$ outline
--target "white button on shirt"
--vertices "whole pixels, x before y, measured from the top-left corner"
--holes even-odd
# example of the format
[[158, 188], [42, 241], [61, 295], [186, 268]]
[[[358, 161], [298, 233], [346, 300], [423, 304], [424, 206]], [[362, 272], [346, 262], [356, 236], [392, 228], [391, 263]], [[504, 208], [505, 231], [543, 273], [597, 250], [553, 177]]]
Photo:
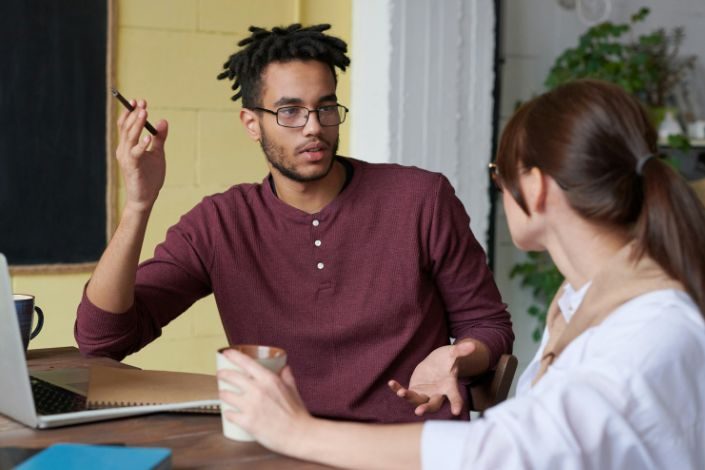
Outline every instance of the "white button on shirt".
[[318, 227], [320, 223], [319, 220], [315, 219], [312, 221], [312, 225], [315, 227]]
[[324, 268], [324, 263], [320, 262], [318, 264], [317, 262], [317, 267], [320, 271], [321, 270]]
[[[697, 307], [684, 292], [664, 290], [643, 295], [624, 304], [597, 326], [587, 330], [568, 345], [536, 385], [531, 386], [546, 339], [545, 333], [540, 350], [520, 379], [517, 388], [517, 396], [487, 411], [485, 417], [471, 422], [429, 421], [424, 425], [421, 445], [422, 463], [424, 469], [516, 469], [645, 469], [656, 468], [705, 469], [705, 374], [701, 371], [705, 358], [705, 323]], [[559, 303], [562, 313], [569, 316], [576, 310], [587, 291], [585, 287], [576, 292], [571, 288], [565, 290]]]
[[316, 240], [315, 239], [314, 244], [316, 247], [320, 247], [322, 243], [321, 240]]

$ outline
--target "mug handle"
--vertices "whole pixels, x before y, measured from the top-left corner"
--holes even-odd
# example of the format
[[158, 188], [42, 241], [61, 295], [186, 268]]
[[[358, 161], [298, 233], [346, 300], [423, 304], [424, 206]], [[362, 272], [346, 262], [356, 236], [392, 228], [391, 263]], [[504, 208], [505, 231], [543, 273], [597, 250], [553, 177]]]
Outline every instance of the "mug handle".
[[30, 339], [32, 339], [36, 337], [40, 332], [43, 326], [44, 320], [44, 316], [42, 310], [37, 306], [35, 306], [34, 309], [37, 314], [37, 324], [34, 329], [30, 335]]

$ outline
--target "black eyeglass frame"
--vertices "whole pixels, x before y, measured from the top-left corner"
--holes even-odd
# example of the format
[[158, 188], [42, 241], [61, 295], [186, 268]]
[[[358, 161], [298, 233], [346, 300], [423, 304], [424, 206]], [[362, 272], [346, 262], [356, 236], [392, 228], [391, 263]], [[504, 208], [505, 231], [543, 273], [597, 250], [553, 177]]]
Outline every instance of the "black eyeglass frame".
[[[316, 113], [319, 124], [323, 127], [331, 127], [338, 126], [345, 122], [349, 109], [345, 106], [339, 103], [334, 105], [326, 105], [318, 107], [319, 108], [310, 109], [303, 106], [285, 106], [277, 109], [276, 111], [260, 107], [253, 107], [248, 109], [266, 112], [275, 116], [277, 124], [280, 126], [288, 128], [301, 128], [306, 126], [311, 113]], [[280, 111], [293, 108], [303, 109], [307, 111], [305, 122], [301, 125], [295, 126], [283, 124], [280, 122], [279, 113]], [[335, 124], [323, 124], [320, 119], [320, 111], [326, 108], [332, 107], [336, 107], [341, 121]]]
[[[488, 163], [488, 168], [490, 175], [491, 179], [493, 182], [497, 191], [501, 193], [504, 189], [504, 184], [503, 184], [501, 175], [495, 162]], [[555, 183], [564, 191], [569, 191], [570, 189], [568, 186], [554, 178]], [[530, 169], [536, 167], [530, 167], [519, 171], [523, 172], [522, 173], [530, 171]]]

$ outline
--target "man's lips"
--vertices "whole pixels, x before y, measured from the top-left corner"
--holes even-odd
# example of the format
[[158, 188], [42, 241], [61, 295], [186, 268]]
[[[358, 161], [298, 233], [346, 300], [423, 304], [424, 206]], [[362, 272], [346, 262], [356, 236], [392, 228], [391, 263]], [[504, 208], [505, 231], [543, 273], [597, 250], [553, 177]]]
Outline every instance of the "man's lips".
[[310, 153], [321, 152], [325, 151], [328, 147], [328, 146], [321, 142], [317, 142], [315, 143], [311, 143], [304, 146], [299, 152], [300, 153]]
[[303, 155], [310, 161], [319, 160], [323, 159], [328, 148], [328, 146], [321, 142], [306, 144], [298, 153]]

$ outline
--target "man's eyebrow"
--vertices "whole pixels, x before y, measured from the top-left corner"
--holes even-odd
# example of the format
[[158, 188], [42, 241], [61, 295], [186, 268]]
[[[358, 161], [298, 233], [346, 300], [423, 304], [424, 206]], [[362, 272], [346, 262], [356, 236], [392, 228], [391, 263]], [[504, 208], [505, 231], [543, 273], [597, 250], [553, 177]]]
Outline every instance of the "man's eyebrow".
[[277, 107], [288, 105], [299, 105], [303, 103], [303, 102], [300, 98], [286, 97], [282, 97], [274, 103], [274, 106]]
[[330, 101], [337, 102], [337, 95], [334, 93], [319, 98], [319, 102], [325, 102]]
[[[287, 96], [281, 98], [274, 103], [274, 107], [279, 107], [291, 105], [299, 105], [303, 104], [303, 100], [299, 98], [289, 97], [285, 97]], [[318, 101], [319, 103], [324, 102], [331, 102], [329, 101], [337, 102], [337, 96], [334, 92], [333, 94], [326, 95], [319, 98]]]

